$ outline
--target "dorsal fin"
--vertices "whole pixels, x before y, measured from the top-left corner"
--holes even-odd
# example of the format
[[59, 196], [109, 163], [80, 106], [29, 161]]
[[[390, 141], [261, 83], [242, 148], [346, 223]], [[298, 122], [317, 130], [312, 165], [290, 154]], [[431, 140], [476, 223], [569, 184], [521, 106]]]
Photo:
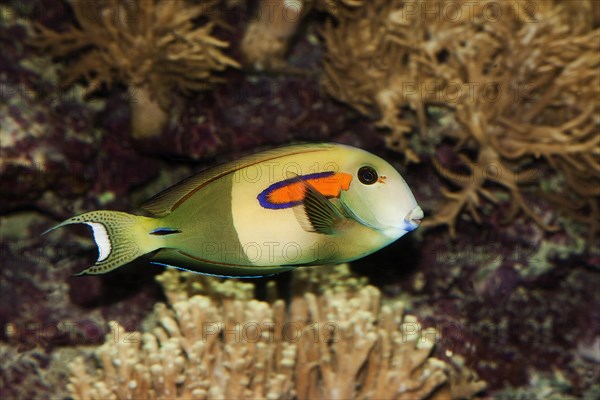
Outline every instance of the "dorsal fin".
[[168, 214], [174, 210], [184, 201], [190, 196], [207, 184], [223, 176], [234, 172], [238, 170], [251, 165], [285, 156], [329, 149], [333, 147], [333, 144], [298, 144], [266, 151], [248, 156], [208, 169], [188, 178], [169, 188], [159, 193], [144, 203], [141, 207], [158, 217], [162, 217]]

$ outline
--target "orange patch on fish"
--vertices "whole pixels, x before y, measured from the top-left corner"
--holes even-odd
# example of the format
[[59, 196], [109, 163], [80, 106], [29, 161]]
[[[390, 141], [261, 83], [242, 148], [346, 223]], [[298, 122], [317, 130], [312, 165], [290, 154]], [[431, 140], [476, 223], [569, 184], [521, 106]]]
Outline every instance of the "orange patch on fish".
[[280, 209], [292, 207], [301, 203], [304, 199], [304, 182], [308, 183], [324, 196], [328, 198], [335, 198], [339, 197], [342, 190], [348, 190], [352, 179], [352, 175], [345, 173], [336, 173], [332, 171], [306, 175], [293, 178], [274, 183], [258, 195], [257, 199], [263, 208], [276, 209]]

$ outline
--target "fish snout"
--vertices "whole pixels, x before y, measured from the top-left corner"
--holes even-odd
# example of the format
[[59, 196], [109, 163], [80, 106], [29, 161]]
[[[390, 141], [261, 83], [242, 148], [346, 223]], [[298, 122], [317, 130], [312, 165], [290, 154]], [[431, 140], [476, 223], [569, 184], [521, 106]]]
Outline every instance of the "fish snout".
[[405, 220], [408, 230], [413, 230], [417, 228], [420, 224], [424, 216], [423, 210], [418, 206], [417, 206], [411, 210], [406, 216], [404, 220]]

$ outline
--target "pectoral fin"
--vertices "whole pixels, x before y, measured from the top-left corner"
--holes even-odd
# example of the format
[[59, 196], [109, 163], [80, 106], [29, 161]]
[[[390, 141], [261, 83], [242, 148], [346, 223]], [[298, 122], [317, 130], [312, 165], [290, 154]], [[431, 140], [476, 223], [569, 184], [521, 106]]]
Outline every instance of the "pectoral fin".
[[337, 207], [322, 194], [318, 191], [309, 183], [302, 180], [304, 193], [304, 197], [301, 205], [294, 207], [294, 212], [297, 219], [303, 229], [309, 232], [314, 232], [329, 235], [334, 234], [340, 223], [346, 219], [346, 218]]

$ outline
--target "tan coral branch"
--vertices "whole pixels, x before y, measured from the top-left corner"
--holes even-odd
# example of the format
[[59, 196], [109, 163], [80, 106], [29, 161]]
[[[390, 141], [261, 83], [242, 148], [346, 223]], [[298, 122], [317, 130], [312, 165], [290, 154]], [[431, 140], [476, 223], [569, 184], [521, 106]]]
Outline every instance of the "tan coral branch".
[[[482, 389], [482, 382], [475, 379], [465, 383], [456, 379], [449, 364], [430, 356], [439, 334], [435, 329], [424, 329], [416, 317], [404, 314], [403, 304], [396, 300], [384, 305], [380, 291], [371, 286], [358, 285], [346, 268], [334, 272], [342, 281], [316, 293], [308, 293], [292, 298], [288, 313], [282, 300], [270, 304], [254, 300], [241, 300], [234, 295], [223, 297], [221, 281], [203, 282], [203, 286], [220, 291], [213, 298], [197, 294], [192, 283], [199, 280], [186, 274], [177, 283], [173, 279], [177, 272], [169, 271], [160, 280], [168, 291], [176, 290], [182, 294], [181, 299], [169, 305], [157, 304], [152, 320], [157, 321], [143, 332], [128, 333], [117, 323], [112, 324], [112, 333], [96, 351], [99, 368], [94, 371], [79, 358], [73, 362], [69, 389], [74, 398], [171, 398], [175, 399], [264, 398], [295, 399], [322, 398], [352, 399], [401, 398], [426, 399], [439, 389], [469, 397]], [[304, 287], [312, 278], [312, 273], [302, 273], [296, 281]], [[458, 382], [462, 388], [446, 388]], [[465, 369], [464, 376], [473, 376]]]

